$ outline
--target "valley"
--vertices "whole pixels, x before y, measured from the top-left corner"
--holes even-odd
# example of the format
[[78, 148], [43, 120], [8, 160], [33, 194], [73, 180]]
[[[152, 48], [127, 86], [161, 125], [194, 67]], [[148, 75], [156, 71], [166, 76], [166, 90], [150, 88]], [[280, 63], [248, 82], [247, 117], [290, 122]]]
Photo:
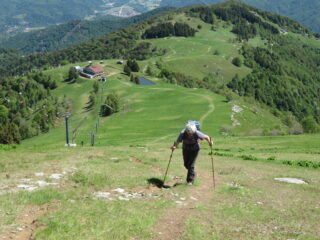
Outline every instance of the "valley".
[[[11, 76], [1, 79], [1, 93], [4, 97], [0, 103], [1, 137], [9, 132], [1, 126], [11, 126], [16, 136], [25, 132], [35, 135], [21, 139], [19, 145], [9, 138], [11, 144], [0, 144], [0, 239], [84, 239], [179, 239], [183, 240], [204, 239], [265, 239], [320, 239], [320, 233], [320, 174], [319, 125], [317, 116], [319, 80], [315, 70], [318, 66], [320, 42], [297, 23], [284, 19], [273, 19], [269, 13], [254, 12], [246, 5], [216, 5], [211, 9], [194, 7], [167, 12], [97, 39], [53, 53], [24, 56], [17, 65], [10, 65], [10, 69], [3, 68], [3, 73], [17, 73], [25, 69], [20, 76]], [[197, 177], [192, 187], [186, 184], [186, 170], [183, 165], [181, 146], [173, 152], [169, 149], [189, 119], [199, 121], [202, 132], [213, 138], [213, 148], [202, 140], [200, 153], [196, 162]], [[75, 74], [76, 67], [97, 66], [104, 71], [106, 81], [101, 81], [103, 77], [85, 78]], [[152, 81], [155, 85], [139, 85], [139, 77]], [[161, 188], [169, 160], [172, 160], [164, 183], [171, 188]], [[68, 116], [69, 140], [70, 146], [66, 145], [66, 116]], [[287, 35], [277, 32], [284, 24], [288, 24]], [[102, 111], [106, 105], [116, 110], [108, 114]], [[294, 179], [297, 183], [281, 182], [286, 178]], [[118, 1], [120, 11], [125, 2]], [[143, 1], [130, 1], [134, 4], [143, 4]]]

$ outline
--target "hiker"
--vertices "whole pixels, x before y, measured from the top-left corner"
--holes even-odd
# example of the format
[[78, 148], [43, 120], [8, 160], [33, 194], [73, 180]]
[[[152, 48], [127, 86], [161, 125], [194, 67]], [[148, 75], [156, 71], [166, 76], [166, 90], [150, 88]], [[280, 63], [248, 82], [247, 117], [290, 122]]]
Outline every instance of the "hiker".
[[173, 151], [178, 147], [179, 143], [183, 142], [183, 147], [182, 149], [184, 164], [185, 167], [188, 171], [186, 180], [188, 185], [192, 185], [195, 179], [196, 174], [194, 170], [195, 166], [195, 162], [197, 157], [200, 150], [200, 141], [204, 139], [208, 142], [209, 146], [212, 146], [212, 142], [209, 136], [206, 135], [198, 130], [197, 129], [196, 125], [191, 123], [192, 124], [188, 123], [185, 128], [180, 134], [171, 149]]

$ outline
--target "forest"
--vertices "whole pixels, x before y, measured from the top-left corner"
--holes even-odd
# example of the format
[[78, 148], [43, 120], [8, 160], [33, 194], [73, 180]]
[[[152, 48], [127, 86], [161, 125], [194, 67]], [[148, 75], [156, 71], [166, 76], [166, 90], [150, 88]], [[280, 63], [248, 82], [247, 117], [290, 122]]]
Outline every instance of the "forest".
[[142, 37], [144, 39], [158, 38], [162, 38], [170, 36], [175, 36], [179, 37], [180, 36], [187, 37], [194, 36], [196, 32], [196, 30], [190, 27], [188, 24], [184, 23], [179, 23], [177, 22], [173, 24], [170, 22], [166, 23], [162, 23], [152, 27], [146, 30]]
[[20, 143], [21, 140], [35, 136], [41, 133], [48, 132], [51, 127], [53, 127], [57, 119], [63, 117], [64, 113], [71, 107], [67, 99], [57, 99], [50, 94], [50, 90], [55, 89], [57, 86], [56, 82], [48, 76], [40, 72], [35, 73], [29, 73], [24, 76], [13, 78], [7, 78], [1, 81], [0, 90], [0, 144], [7, 144]]

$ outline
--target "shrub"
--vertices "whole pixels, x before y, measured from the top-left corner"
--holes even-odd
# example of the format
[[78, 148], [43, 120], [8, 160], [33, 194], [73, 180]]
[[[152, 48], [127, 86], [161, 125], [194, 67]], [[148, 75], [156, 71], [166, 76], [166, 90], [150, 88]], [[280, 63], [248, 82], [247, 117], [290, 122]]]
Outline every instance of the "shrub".
[[105, 102], [101, 107], [100, 112], [101, 116], [108, 116], [115, 112], [118, 112], [120, 109], [120, 98], [118, 94], [114, 92], [109, 94], [108, 94], [106, 98]]
[[297, 162], [296, 165], [299, 166], [304, 167], [308, 167], [312, 165], [312, 162], [310, 161], [301, 160]]
[[233, 157], [234, 155], [233, 154], [229, 154], [225, 153], [214, 152], [213, 155], [224, 157]]
[[289, 134], [294, 135], [298, 135], [303, 133], [303, 128], [301, 124], [299, 123], [295, 123], [289, 130]]
[[213, 54], [216, 55], [220, 55], [220, 51], [219, 50], [215, 50]]
[[232, 64], [238, 67], [241, 67], [242, 65], [242, 61], [239, 57], [235, 57], [234, 59], [233, 57]]
[[301, 123], [303, 128], [306, 133], [315, 133], [319, 132], [319, 126], [315, 120], [312, 116], [307, 116], [309, 117], [303, 118]]
[[274, 156], [270, 156], [272, 157], [267, 158], [267, 160], [272, 161], [276, 160], [276, 157]]
[[240, 158], [242, 158], [244, 160], [256, 161], [259, 159], [251, 155], [241, 155]]
[[68, 82], [76, 82], [79, 77], [79, 75], [77, 71], [74, 67], [70, 67], [69, 69], [68, 76], [66, 80]]
[[287, 165], [293, 165], [293, 162], [289, 160], [285, 160], [281, 162], [284, 164]]

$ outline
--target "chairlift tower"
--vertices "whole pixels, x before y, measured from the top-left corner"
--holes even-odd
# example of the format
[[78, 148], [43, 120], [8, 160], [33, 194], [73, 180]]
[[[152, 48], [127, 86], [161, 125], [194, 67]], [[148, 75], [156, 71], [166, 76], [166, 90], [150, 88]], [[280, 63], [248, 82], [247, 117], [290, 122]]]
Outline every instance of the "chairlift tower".
[[71, 113], [67, 113], [63, 116], [65, 117], [66, 131], [66, 142], [65, 146], [70, 146], [69, 139], [69, 124], [68, 120], [71, 115]]

